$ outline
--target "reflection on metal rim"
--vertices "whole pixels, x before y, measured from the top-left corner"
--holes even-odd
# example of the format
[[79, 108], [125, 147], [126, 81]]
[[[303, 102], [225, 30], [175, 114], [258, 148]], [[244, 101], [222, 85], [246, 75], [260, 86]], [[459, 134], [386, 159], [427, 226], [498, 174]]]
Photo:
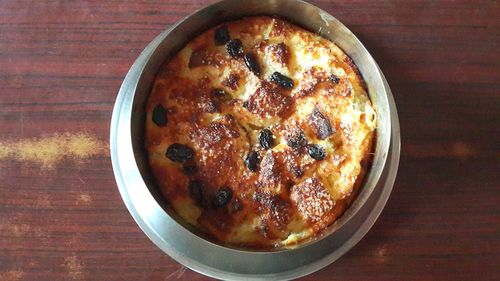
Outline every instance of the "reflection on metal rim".
[[[332, 16], [313, 5], [297, 0], [264, 0], [236, 1], [229, 0], [214, 4], [195, 13], [161, 34], [144, 50], [131, 68], [124, 80], [115, 104], [111, 125], [110, 146], [114, 173], [122, 197], [129, 211], [145, 234], [163, 251], [180, 263], [198, 272], [219, 279], [233, 279], [258, 280], [267, 279], [280, 280], [300, 277], [320, 269], [334, 261], [355, 245], [367, 232], [380, 214], [390, 194], [395, 178], [399, 160], [400, 146], [399, 122], [391, 91], [381, 71], [369, 53], [354, 35], [341, 23]], [[265, 14], [279, 16], [307, 29], [318, 33], [334, 42], [350, 56], [358, 67], [368, 87], [370, 97], [378, 112], [377, 140], [373, 164], [358, 196], [346, 213], [320, 236], [300, 244], [296, 247], [269, 251], [258, 251], [230, 248], [214, 243], [183, 222], [165, 207], [149, 171], [143, 145], [144, 117], [144, 105], [159, 67], [176, 53], [191, 39], [202, 31], [220, 22], [245, 16]]]

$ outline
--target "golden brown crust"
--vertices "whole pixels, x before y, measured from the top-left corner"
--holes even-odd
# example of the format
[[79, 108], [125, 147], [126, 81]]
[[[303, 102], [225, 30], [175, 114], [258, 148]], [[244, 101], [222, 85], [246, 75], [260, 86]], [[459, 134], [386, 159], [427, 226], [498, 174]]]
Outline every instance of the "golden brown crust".
[[[223, 24], [232, 38], [241, 40], [241, 50], [236, 42], [231, 49], [214, 41], [214, 30], [222, 25], [212, 28], [194, 39], [162, 68], [157, 77], [146, 107], [147, 114], [145, 146], [149, 156], [150, 166], [163, 194], [174, 210], [187, 221], [220, 241], [240, 246], [259, 247], [281, 246], [296, 243], [321, 231], [336, 220], [345, 210], [353, 199], [365, 173], [372, 146], [376, 119], [363, 82], [352, 60], [331, 42], [282, 20], [269, 17], [253, 17]], [[154, 114], [167, 114], [167, 124], [157, 125]], [[246, 60], [244, 54], [251, 54], [255, 57], [259, 73]], [[264, 147], [260, 139], [262, 129], [270, 130], [272, 136], [266, 138]], [[158, 105], [165, 110], [153, 112]]]
[[327, 116], [326, 116], [322, 113], [319, 105], [315, 105], [313, 112], [309, 115], [308, 122], [310, 126], [314, 131], [319, 140], [323, 140], [327, 138], [334, 133], [336, 129], [332, 128], [330, 121]]
[[334, 203], [330, 195], [326, 190], [321, 182], [316, 178], [310, 178], [297, 185], [293, 186], [290, 197], [292, 201], [296, 204], [299, 211], [301, 213], [309, 220], [313, 221], [317, 221], [321, 219], [325, 214], [333, 208]]
[[262, 118], [266, 118], [278, 116], [280, 117], [284, 117], [291, 106], [292, 102], [291, 98], [283, 93], [283, 91], [276, 85], [268, 81], [262, 81], [259, 87], [250, 97], [250, 98], [243, 103], [243, 107], [247, 109], [252, 113]]
[[279, 63], [284, 66], [287, 66], [290, 59], [290, 53], [286, 44], [282, 43], [276, 43], [278, 44], [274, 44], [268, 45], [265, 51], [269, 52], [271, 55], [273, 60]]

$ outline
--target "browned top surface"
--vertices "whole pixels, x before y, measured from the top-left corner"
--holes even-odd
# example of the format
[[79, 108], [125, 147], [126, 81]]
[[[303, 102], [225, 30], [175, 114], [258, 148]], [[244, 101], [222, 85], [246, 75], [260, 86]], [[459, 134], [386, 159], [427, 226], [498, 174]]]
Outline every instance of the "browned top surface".
[[[299, 27], [275, 17], [260, 16], [240, 19], [209, 28], [190, 42], [174, 57], [163, 65], [148, 99], [145, 138], [149, 160], [158, 184], [170, 206], [183, 218], [220, 241], [238, 246], [279, 247], [294, 244], [312, 236], [330, 224], [344, 212], [347, 203], [354, 195], [354, 182], [362, 183], [363, 176], [361, 162], [368, 163], [371, 158], [376, 116], [358, 71], [348, 56], [333, 43]], [[168, 151], [180, 145], [193, 152], [193, 159], [178, 159]], [[247, 55], [254, 57], [258, 72], [248, 66]], [[225, 194], [231, 194], [220, 205], [216, 199]], [[197, 168], [185, 174], [186, 166]], [[245, 161], [252, 152], [255, 160]], [[239, 51], [232, 47], [237, 41], [239, 46]], [[263, 132], [268, 132], [268, 137], [263, 139]]]
[[[112, 106], [121, 81], [137, 55], [160, 31], [210, 1], [159, 1], [155, 2], [91, 1], [4, 1], [0, 2], [0, 137], [0, 280], [207, 280], [203, 276], [181, 267], [155, 247], [136, 226], [122, 202], [115, 185], [106, 148]], [[500, 233], [499, 126], [500, 80], [498, 3], [494, 1], [458, 1], [452, 2], [420, 1], [312, 1], [340, 19], [361, 39], [380, 65], [390, 83], [398, 105], [403, 141], [401, 164], [395, 188], [383, 213], [369, 234], [339, 261], [303, 280], [495, 280], [500, 274]], [[40, 156], [28, 148], [44, 151], [48, 144], [59, 149]], [[35, 137], [42, 137], [42, 141], [30, 140]], [[69, 136], [54, 135], [69, 132]]]

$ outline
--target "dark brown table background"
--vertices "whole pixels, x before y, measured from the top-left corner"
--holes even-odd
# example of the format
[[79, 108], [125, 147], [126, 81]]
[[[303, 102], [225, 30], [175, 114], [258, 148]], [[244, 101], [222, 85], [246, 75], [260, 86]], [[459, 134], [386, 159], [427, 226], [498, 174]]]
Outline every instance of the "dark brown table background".
[[[107, 145], [112, 107], [122, 79], [142, 49], [159, 33], [188, 14], [213, 1], [50, 1], [0, 0], [0, 280], [203, 280], [207, 278], [182, 267], [155, 247], [137, 226], [123, 204], [114, 181]], [[392, 88], [398, 108], [403, 142], [400, 168], [394, 190], [382, 215], [367, 236], [340, 260], [304, 280], [500, 280], [500, 1], [361, 1], [311, 1], [341, 20], [360, 38], [380, 65]], [[65, 132], [73, 135], [81, 132], [102, 142], [88, 159], [72, 159], [71, 154], [54, 162], [52, 167], [22, 158], [14, 150], [17, 144], [27, 140], [39, 145], [50, 136]]]

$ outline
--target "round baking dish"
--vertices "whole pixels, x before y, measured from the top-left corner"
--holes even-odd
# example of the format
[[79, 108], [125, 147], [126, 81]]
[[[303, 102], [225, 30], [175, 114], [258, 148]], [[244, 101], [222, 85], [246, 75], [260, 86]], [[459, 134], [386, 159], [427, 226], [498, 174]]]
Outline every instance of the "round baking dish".
[[[339, 21], [321, 9], [300, 0], [261, 0], [239, 1], [227, 0], [209, 6], [196, 12], [161, 34], [148, 45], [133, 65], [124, 80], [116, 101], [111, 122], [110, 145], [113, 168], [120, 193], [129, 211], [145, 234], [160, 248], [178, 262], [196, 271], [214, 278], [256, 280], [269, 279], [278, 280], [296, 278], [313, 272], [331, 263], [356, 244], [366, 233], [380, 214], [391, 192], [399, 162], [400, 142], [399, 124], [396, 109], [390, 89], [384, 76], [371, 56], [358, 39]], [[342, 217], [324, 231], [320, 235], [289, 248], [260, 251], [227, 247], [214, 242], [186, 223], [170, 210], [161, 195], [150, 172], [143, 144], [145, 117], [144, 107], [156, 74], [163, 63], [174, 55], [193, 38], [201, 32], [221, 22], [254, 15], [270, 15], [280, 17], [331, 40], [353, 59], [367, 85], [370, 97], [377, 111], [378, 125], [373, 162], [358, 196]]]

